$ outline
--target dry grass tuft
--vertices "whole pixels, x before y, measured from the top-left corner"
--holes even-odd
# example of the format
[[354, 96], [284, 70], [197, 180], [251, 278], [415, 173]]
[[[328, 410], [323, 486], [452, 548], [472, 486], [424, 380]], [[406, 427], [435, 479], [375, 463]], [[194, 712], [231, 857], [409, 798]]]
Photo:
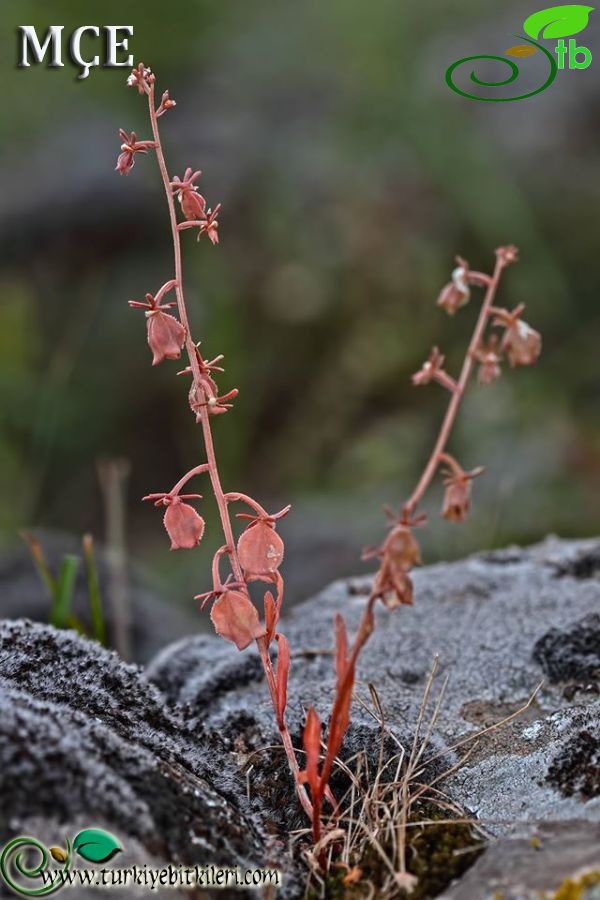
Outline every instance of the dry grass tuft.
[[[469, 816], [443, 792], [442, 784], [465, 764], [477, 747], [481, 737], [509, 723], [532, 705], [539, 686], [525, 705], [511, 715], [440, 752], [431, 752], [431, 738], [442, 707], [448, 678], [444, 679], [437, 693], [433, 690], [440, 663], [436, 656], [427, 680], [410, 749], [405, 747], [387, 724], [383, 708], [374, 686], [369, 684], [370, 700], [355, 696], [363, 708], [378, 723], [380, 731], [379, 750], [375, 768], [364, 750], [346, 761], [336, 760], [337, 772], [343, 774], [349, 786], [318, 845], [303, 853], [309, 869], [306, 896], [324, 898], [350, 897], [388, 900], [409, 896], [414, 899], [434, 896], [472, 864], [482, 850], [486, 839], [482, 824]], [[456, 762], [436, 773], [435, 763], [454, 752], [461, 753]], [[325, 856], [327, 861], [326, 875], [320, 864]], [[295, 834], [296, 840], [308, 832], [304, 830]]]

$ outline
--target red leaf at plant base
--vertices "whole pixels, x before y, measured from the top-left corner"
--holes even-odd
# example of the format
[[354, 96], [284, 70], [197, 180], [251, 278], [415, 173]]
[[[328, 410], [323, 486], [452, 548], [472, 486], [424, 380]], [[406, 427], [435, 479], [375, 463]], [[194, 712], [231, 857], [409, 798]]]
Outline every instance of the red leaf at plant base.
[[266, 627], [267, 646], [270, 644], [274, 636], [279, 616], [276, 603], [272, 593], [268, 591], [266, 591], [264, 598], [265, 619]]
[[347, 658], [348, 644], [345, 623], [341, 615], [338, 613], [335, 620], [336, 632], [336, 672], [338, 683], [340, 683], [345, 673], [347, 665]]
[[343, 677], [338, 679], [337, 690], [332, 712], [332, 716], [329, 725], [329, 736], [327, 750], [327, 758], [333, 760], [337, 757], [350, 722], [350, 709], [353, 692], [355, 675], [353, 666], [350, 671], [347, 669]]
[[259, 622], [258, 612], [248, 596], [240, 591], [231, 590], [225, 592], [217, 599], [213, 605], [210, 616], [217, 633], [224, 638], [236, 644], [239, 650], [243, 650], [256, 639], [265, 635], [265, 627]]
[[239, 539], [237, 548], [240, 562], [247, 576], [252, 578], [271, 577], [277, 570], [283, 559], [284, 553], [284, 543], [271, 524], [264, 520], [258, 519], [251, 524], [242, 534]]
[[283, 724], [285, 710], [287, 703], [287, 689], [290, 665], [290, 655], [289, 644], [286, 638], [283, 634], [277, 634], [276, 637], [279, 648], [276, 675], [276, 682], [277, 714], [279, 722]]
[[314, 707], [310, 707], [308, 711], [303, 736], [303, 740], [306, 757], [306, 765], [304, 770], [300, 774], [300, 781], [308, 784], [314, 797], [318, 797], [319, 793], [319, 769], [320, 751], [321, 721]]

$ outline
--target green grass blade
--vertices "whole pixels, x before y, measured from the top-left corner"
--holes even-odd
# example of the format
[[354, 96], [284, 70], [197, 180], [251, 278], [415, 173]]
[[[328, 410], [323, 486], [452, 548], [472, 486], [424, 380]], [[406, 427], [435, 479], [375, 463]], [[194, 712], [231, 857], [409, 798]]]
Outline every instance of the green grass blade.
[[50, 616], [50, 621], [55, 627], [62, 628], [67, 627], [69, 617], [71, 609], [76, 577], [79, 565], [79, 558], [73, 555], [66, 555], [62, 560], [58, 576], [54, 601]]

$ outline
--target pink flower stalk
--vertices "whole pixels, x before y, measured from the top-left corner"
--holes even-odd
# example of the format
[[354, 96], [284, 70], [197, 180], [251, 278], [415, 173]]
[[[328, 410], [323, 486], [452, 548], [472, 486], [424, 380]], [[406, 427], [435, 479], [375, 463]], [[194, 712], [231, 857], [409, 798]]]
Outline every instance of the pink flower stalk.
[[[187, 168], [182, 179], [169, 176], [157, 120], [176, 105], [165, 90], [158, 108], [155, 101], [155, 76], [142, 62], [132, 70], [126, 83], [147, 99], [153, 138], [152, 142], [137, 142], [135, 134], [120, 133], [123, 143], [117, 168], [123, 175], [132, 170], [135, 154], [155, 150], [168, 208], [174, 256], [174, 275], [155, 296], [146, 293], [145, 302], [130, 301], [130, 307], [144, 309], [147, 319], [148, 342], [153, 354], [153, 364], [179, 357], [184, 346], [189, 362], [181, 374], [190, 375], [189, 405], [202, 432], [206, 461], [186, 473], [170, 491], [146, 496], [158, 506], [165, 507], [164, 524], [173, 550], [196, 548], [204, 533], [204, 520], [186, 500], [199, 499], [199, 495], [180, 493], [189, 480], [200, 475], [208, 475], [219, 513], [225, 543], [214, 556], [212, 568], [213, 589], [198, 596], [203, 605], [212, 604], [211, 619], [217, 632], [242, 650], [255, 641], [258, 648], [281, 737], [300, 802], [309, 817], [313, 818], [314, 808], [300, 779], [300, 769], [285, 718], [290, 660], [289, 648], [285, 637], [277, 630], [285, 587], [279, 569], [284, 553], [282, 538], [275, 531], [277, 522], [289, 508], [271, 516], [253, 499], [242, 493], [225, 493], [222, 488], [214, 447], [211, 426], [212, 419], [229, 411], [238, 392], [234, 389], [221, 393], [215, 380], [216, 373], [222, 373], [222, 355], [206, 362], [192, 337], [183, 289], [181, 235], [187, 228], [197, 229], [199, 238], [205, 233], [214, 246], [218, 243], [220, 204], [211, 209], [197, 187], [200, 171]], [[232, 503], [242, 503], [251, 509], [251, 515], [240, 515], [251, 520], [236, 545], [229, 509]], [[249, 594], [248, 583], [259, 580], [265, 583], [263, 622]], [[268, 647], [275, 641], [279, 648], [277, 666], [273, 665]], [[161, 302], [170, 289], [175, 292], [175, 304]], [[223, 580], [219, 569], [226, 560], [230, 571]], [[165, 310], [177, 306], [177, 318]], [[176, 199], [184, 219], [178, 220]]]
[[[480, 362], [478, 381], [486, 386], [501, 375], [500, 361], [506, 355], [511, 365], [528, 365], [536, 361], [541, 350], [541, 339], [538, 333], [521, 320], [522, 305], [511, 312], [493, 305], [504, 269], [518, 260], [518, 249], [512, 245], [496, 250], [496, 266], [492, 276], [471, 270], [465, 259], [457, 257], [458, 268], [454, 270], [451, 281], [443, 290], [437, 302], [452, 315], [467, 301], [473, 287], [485, 287], [485, 295], [458, 379], [453, 379], [443, 370], [444, 357], [435, 347], [428, 360], [413, 377], [413, 384], [421, 385], [436, 381], [449, 389], [452, 395], [434, 447], [415, 489], [403, 506], [399, 522], [407, 526], [414, 517], [419, 504], [442, 463], [448, 466], [444, 483], [446, 488], [442, 510], [443, 517], [454, 522], [463, 522], [470, 510], [472, 480], [484, 471], [481, 467], [466, 473], [446, 450], [450, 435], [467, 388], [475, 363]], [[410, 567], [398, 566], [384, 543], [376, 555], [380, 558], [380, 568], [375, 580], [374, 590], [378, 596], [385, 597], [385, 589], [389, 592], [396, 589], [398, 603], [406, 602], [407, 592], [406, 579], [397, 575], [399, 571], [406, 574]], [[484, 341], [488, 326], [504, 327], [504, 335], [499, 343], [496, 334]]]

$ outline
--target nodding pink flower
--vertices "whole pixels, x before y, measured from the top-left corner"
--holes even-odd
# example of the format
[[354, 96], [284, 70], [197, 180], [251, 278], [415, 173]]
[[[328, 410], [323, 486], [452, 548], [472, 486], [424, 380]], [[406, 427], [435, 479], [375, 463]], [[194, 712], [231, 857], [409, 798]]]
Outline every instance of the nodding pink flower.
[[483, 467], [476, 468], [470, 472], [465, 472], [455, 460], [448, 454], [443, 454], [441, 458], [449, 465], [444, 482], [446, 487], [442, 510], [442, 516], [449, 521], [461, 522], [466, 519], [470, 509], [471, 481], [484, 471]]
[[272, 516], [253, 516], [239, 513], [238, 518], [250, 519], [250, 523], [239, 539], [237, 547], [238, 557], [247, 579], [271, 578], [277, 571], [283, 560], [284, 554], [284, 543], [275, 530], [275, 521], [283, 516], [289, 511], [289, 506]]
[[488, 385], [501, 376], [500, 358], [494, 351], [488, 350], [482, 354], [481, 363], [478, 374], [478, 380], [480, 384]]
[[520, 318], [525, 307], [522, 303], [511, 312], [493, 306], [491, 310], [495, 316], [493, 324], [504, 327], [505, 330], [500, 347], [501, 351], [505, 352], [512, 367], [518, 366], [529, 365], [536, 363], [540, 355], [542, 347], [542, 339], [540, 334]]
[[196, 494], [174, 495], [166, 493], [163, 494], [152, 494], [145, 496], [142, 500], [152, 500], [157, 507], [166, 506], [163, 522], [171, 543], [170, 550], [193, 549], [198, 545], [204, 533], [205, 523], [203, 519], [192, 506], [183, 501], [193, 499], [201, 499], [201, 495]]
[[470, 290], [468, 282], [469, 267], [466, 261], [458, 258], [459, 265], [452, 271], [451, 281], [444, 286], [437, 299], [437, 305], [445, 309], [449, 315], [454, 315], [458, 309], [465, 305], [470, 300]]
[[519, 318], [517, 322], [507, 328], [503, 337], [502, 346], [507, 355], [511, 366], [533, 365], [538, 359], [542, 348], [541, 335], [525, 322]]
[[205, 529], [205, 522], [192, 506], [182, 501], [180, 497], [176, 496], [172, 498], [170, 503], [167, 507], [164, 517], [164, 525], [171, 541], [171, 550], [186, 549], [193, 549], [199, 544]]
[[212, 244], [215, 245], [219, 243], [219, 237], [218, 232], [219, 222], [217, 221], [217, 217], [221, 208], [221, 204], [218, 204], [213, 211], [209, 209], [206, 215], [206, 219], [200, 227], [197, 239], [198, 241], [203, 234], [207, 234]]
[[119, 135], [122, 142], [121, 147], [121, 152], [118, 157], [117, 164], [115, 168], [121, 175], [128, 175], [134, 165], [135, 159], [135, 154], [139, 153], [146, 154], [148, 149], [152, 149], [156, 146], [154, 141], [137, 141], [137, 137], [135, 132], [128, 133], [123, 129], [119, 129]]
[[390, 532], [380, 548], [373, 550], [367, 550], [363, 555], [363, 560], [375, 557], [380, 558], [380, 566], [373, 589], [376, 596], [380, 597], [388, 608], [394, 608], [400, 605], [413, 605], [413, 585], [408, 573], [416, 565], [421, 565], [420, 548], [412, 533], [411, 526], [402, 521], [396, 520], [392, 525]]
[[378, 579], [377, 590], [386, 608], [390, 609], [394, 609], [402, 605], [413, 605], [414, 600], [413, 591], [413, 582], [409, 575], [404, 569], [397, 567], [385, 565], [378, 575]]
[[393, 561], [394, 564], [408, 571], [416, 565], [421, 565], [420, 548], [409, 526], [398, 522], [392, 529], [382, 545], [382, 551], [383, 555]]
[[228, 590], [221, 594], [213, 604], [210, 615], [216, 631], [219, 635], [235, 644], [240, 651], [244, 649], [258, 638], [263, 637], [266, 633], [266, 629], [260, 622], [256, 608], [246, 593], [238, 590]]
[[155, 297], [147, 292], [145, 303], [137, 301], [128, 301], [131, 308], [142, 308], [146, 310], [147, 326], [147, 340], [153, 355], [152, 365], [156, 365], [166, 359], [180, 359], [181, 351], [186, 339], [186, 328], [173, 316], [163, 311], [170, 308], [175, 304], [171, 303], [162, 304], [161, 300], [163, 295], [174, 286], [176, 282], [168, 282]]
[[195, 183], [201, 175], [201, 171], [194, 171], [189, 166], [185, 171], [183, 181], [176, 175], [171, 183], [174, 194], [178, 197], [185, 218], [189, 221], [200, 220], [204, 220], [205, 216], [206, 204], [205, 198], [199, 192]]
[[146, 313], [148, 317], [147, 326], [148, 343], [153, 353], [152, 365], [156, 365], [166, 359], [180, 359], [181, 351], [186, 339], [186, 330], [177, 319], [171, 315], [163, 313], [159, 308]]
[[487, 344], [477, 349], [473, 355], [476, 360], [481, 364], [478, 373], [478, 380], [480, 384], [488, 385], [501, 376], [501, 369], [500, 365], [501, 359], [497, 338], [494, 334]]
[[144, 64], [140, 62], [137, 67], [134, 67], [127, 79], [127, 85], [131, 87], [137, 87], [139, 93], [141, 94], [148, 93], [151, 85], [155, 80], [150, 68], [144, 66]]

